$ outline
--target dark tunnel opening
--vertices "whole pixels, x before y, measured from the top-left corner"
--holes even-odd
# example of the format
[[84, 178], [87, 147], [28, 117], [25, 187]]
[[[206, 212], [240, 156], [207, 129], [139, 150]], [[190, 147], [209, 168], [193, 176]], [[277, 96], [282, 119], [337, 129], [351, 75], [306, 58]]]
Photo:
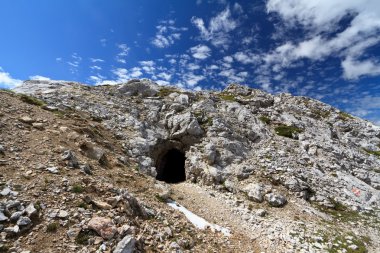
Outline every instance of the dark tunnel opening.
[[167, 151], [160, 159], [156, 167], [157, 173], [156, 179], [168, 183], [177, 183], [182, 182], [186, 180], [185, 165], [185, 154], [177, 149], [174, 148]]

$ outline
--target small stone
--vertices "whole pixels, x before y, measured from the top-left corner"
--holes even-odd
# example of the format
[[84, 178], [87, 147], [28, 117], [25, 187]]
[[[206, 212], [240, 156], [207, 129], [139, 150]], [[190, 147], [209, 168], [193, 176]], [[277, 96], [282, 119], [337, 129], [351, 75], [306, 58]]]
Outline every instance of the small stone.
[[20, 217], [17, 222], [17, 225], [20, 226], [26, 226], [31, 224], [32, 223], [30, 219], [31, 218], [25, 217]]
[[58, 174], [59, 172], [58, 168], [56, 167], [50, 167], [46, 168], [46, 170], [53, 174]]
[[36, 121], [34, 120], [28, 116], [24, 116], [19, 119], [19, 120], [24, 123], [29, 124], [31, 124]]
[[92, 169], [91, 165], [90, 165], [86, 163], [87, 164], [81, 165], [80, 166], [81, 171], [88, 175], [92, 175], [93, 173], [92, 174]]
[[71, 228], [73, 229], [69, 229], [66, 234], [67, 234], [68, 237], [73, 240], [74, 239], [77, 237], [81, 230], [80, 228]]
[[0, 195], [5, 196], [6, 196], [11, 193], [11, 189], [9, 187], [5, 187], [0, 193]]
[[3, 212], [0, 211], [0, 222], [5, 221], [9, 220], [8, 219], [7, 216], [4, 215]]
[[12, 234], [10, 235], [16, 234], [20, 232], [20, 229], [18, 225], [16, 225], [12, 227], [8, 227], [4, 229], [4, 233], [5, 232], [8, 234]]
[[117, 230], [111, 219], [102, 217], [95, 217], [91, 219], [88, 224], [88, 228], [93, 230], [99, 234], [103, 239], [112, 239], [117, 231]]
[[19, 211], [15, 212], [11, 215], [10, 220], [14, 222], [16, 221], [23, 215], [24, 211]]
[[4, 146], [2, 145], [0, 145], [0, 154], [4, 154], [5, 150]]
[[280, 207], [284, 206], [287, 202], [287, 201], [284, 195], [274, 193], [270, 193], [265, 196], [269, 204], [274, 207]]
[[28, 217], [32, 217], [36, 215], [37, 213], [37, 209], [35, 208], [33, 203], [29, 204], [26, 208], [25, 211]]
[[347, 247], [353, 250], [357, 250], [359, 247], [357, 245], [351, 244], [353, 245], [350, 245]]
[[128, 235], [127, 235], [118, 243], [113, 253], [131, 253], [135, 252], [135, 247], [136, 241], [132, 236]]
[[44, 124], [42, 123], [32, 123], [32, 126], [37, 129], [40, 130], [44, 130]]
[[69, 213], [68, 212], [64, 210], [60, 210], [57, 215], [58, 218], [66, 219], [69, 215]]
[[258, 209], [256, 212], [257, 215], [261, 217], [263, 217], [267, 215], [267, 211], [263, 209]]
[[105, 202], [98, 200], [93, 200], [92, 203], [96, 206], [101, 209], [112, 209], [112, 206]]

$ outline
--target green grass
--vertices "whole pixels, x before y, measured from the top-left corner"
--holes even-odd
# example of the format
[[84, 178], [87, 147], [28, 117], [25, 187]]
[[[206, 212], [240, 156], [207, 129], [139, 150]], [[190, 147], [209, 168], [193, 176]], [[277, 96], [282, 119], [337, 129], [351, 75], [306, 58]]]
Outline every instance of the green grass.
[[26, 103], [33, 105], [39, 106], [41, 107], [45, 105], [45, 103], [43, 101], [31, 96], [23, 94], [19, 94], [18, 97], [19, 95], [20, 100]]
[[80, 193], [84, 192], [84, 188], [80, 185], [78, 184], [76, 184], [72, 186], [71, 191], [74, 193]]
[[163, 198], [157, 194], [155, 196], [158, 201], [164, 203], [168, 202]]
[[317, 118], [326, 118], [330, 116], [330, 111], [325, 111], [316, 109], [312, 109], [311, 111], [315, 116], [316, 114]]
[[380, 151], [373, 151], [366, 149], [363, 150], [369, 154], [374, 155], [376, 155], [374, 156], [380, 157]]
[[[347, 240], [344, 235], [342, 235], [336, 236], [332, 242], [333, 243], [332, 247], [327, 251], [330, 253], [334, 253], [341, 252], [343, 248], [347, 251], [344, 252], [349, 253], [367, 253], [368, 251], [364, 242], [360, 239], [351, 234], [348, 234], [353, 237], [352, 242], [353, 243], [348, 243]], [[356, 245], [358, 249], [352, 249], [348, 247], [351, 245]]]
[[47, 232], [51, 233], [55, 233], [58, 229], [59, 225], [57, 222], [53, 222], [47, 225]]
[[345, 112], [341, 112], [343, 111], [339, 112], [339, 119], [343, 120], [344, 121], [351, 120], [349, 119], [353, 119], [355, 118], [351, 115]]
[[271, 123], [271, 119], [265, 116], [261, 116], [260, 115], [259, 120], [268, 125]]
[[169, 95], [174, 92], [177, 92], [177, 90], [173, 88], [165, 87], [164, 87], [160, 89], [158, 93], [159, 98], [160, 97], [164, 97]]
[[0, 253], [5, 253], [9, 252], [9, 247], [5, 245], [0, 244]]
[[226, 101], [236, 101], [236, 99], [234, 95], [229, 93], [220, 93], [219, 96], [220, 98]]
[[301, 129], [293, 126], [281, 125], [275, 128], [275, 130], [276, 134], [280, 136], [286, 137], [294, 139], [295, 137], [298, 133], [302, 133], [304, 131]]
[[80, 231], [76, 238], [75, 237], [75, 241], [77, 244], [84, 245], [88, 245], [88, 241], [90, 237], [88, 231]]

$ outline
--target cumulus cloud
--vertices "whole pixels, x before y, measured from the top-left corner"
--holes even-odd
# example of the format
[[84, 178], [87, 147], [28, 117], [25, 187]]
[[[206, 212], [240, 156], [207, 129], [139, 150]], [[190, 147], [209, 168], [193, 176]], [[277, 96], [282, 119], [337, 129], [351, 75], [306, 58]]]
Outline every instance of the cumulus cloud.
[[231, 42], [231, 37], [229, 33], [234, 30], [238, 26], [238, 22], [232, 18], [230, 8], [226, 6], [226, 9], [219, 13], [214, 17], [210, 19], [208, 26], [207, 26], [202, 18], [192, 17], [191, 21], [198, 29], [200, 33], [200, 37], [202, 40], [209, 41], [215, 46], [218, 47], [228, 48], [228, 46]]
[[342, 61], [342, 66], [344, 74], [344, 78], [349, 79], [356, 79], [362, 76], [367, 75], [373, 76], [380, 75], [380, 64], [372, 61], [372, 60], [357, 61], [349, 57]]
[[[304, 58], [316, 61], [323, 60], [330, 56], [339, 57], [342, 61], [343, 73], [343, 77], [349, 79], [357, 78], [363, 75], [379, 75], [379, 67], [371, 60], [365, 59], [360, 62], [357, 60], [365, 55], [366, 50], [380, 42], [380, 37], [378, 32], [380, 28], [380, 2], [376, 0], [365, 0], [361, 1], [353, 0], [322, 1], [296, 0], [282, 1], [280, 0], [269, 0], [266, 5], [268, 13], [277, 13], [282, 19], [287, 27], [302, 26], [306, 33], [305, 39], [299, 42], [287, 41], [270, 52], [263, 56], [267, 65], [279, 65], [282, 67], [287, 67], [291, 66], [293, 62]], [[340, 21], [350, 16], [349, 24], [342, 28]], [[354, 70], [352, 66], [356, 66], [359, 68]]]
[[190, 47], [190, 51], [193, 57], [197, 59], [201, 59], [202, 60], [208, 58], [211, 54], [211, 49], [205, 45], [198, 45], [191, 48]]
[[259, 56], [247, 51], [248, 52], [236, 52], [233, 56], [235, 59], [237, 61], [244, 64], [249, 64], [258, 63], [260, 61], [260, 57]]
[[185, 27], [176, 27], [175, 25], [175, 21], [173, 20], [167, 20], [165, 21], [161, 21], [159, 25], [157, 26], [156, 27], [157, 31], [155, 36], [152, 40], [151, 43], [155, 46], [159, 48], [165, 48], [170, 46], [174, 44], [176, 40], [180, 40], [182, 32], [189, 30]]
[[8, 72], [5, 72], [0, 66], [0, 88], [13, 88], [17, 86], [22, 84], [22, 80], [17, 79], [12, 77]]

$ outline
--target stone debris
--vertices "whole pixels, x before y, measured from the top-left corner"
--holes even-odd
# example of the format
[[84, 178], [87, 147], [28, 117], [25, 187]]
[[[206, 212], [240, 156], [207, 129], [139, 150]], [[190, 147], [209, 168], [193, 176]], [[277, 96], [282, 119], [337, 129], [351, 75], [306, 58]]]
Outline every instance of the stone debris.
[[[15, 89], [41, 100], [47, 105], [39, 106], [21, 102], [17, 95], [0, 91], [0, 140], [0, 251], [7, 248], [9, 252], [267, 252], [337, 252], [362, 251], [375, 252], [380, 246], [380, 210], [380, 128], [316, 100], [304, 97], [295, 97], [285, 93], [273, 95], [260, 90], [233, 84], [220, 91], [204, 91], [194, 92], [170, 86], [159, 86], [153, 80], [135, 79], [122, 84], [92, 87], [73, 82], [45, 80], [30, 80]], [[183, 157], [178, 168], [186, 182], [168, 184], [162, 172], [170, 167], [165, 160], [170, 150], [174, 150]], [[173, 200], [192, 214], [222, 228], [228, 228], [229, 237], [223, 236], [224, 230], [205, 225], [203, 230], [192, 224], [184, 214], [165, 204]], [[179, 177], [170, 172], [168, 177]]]

